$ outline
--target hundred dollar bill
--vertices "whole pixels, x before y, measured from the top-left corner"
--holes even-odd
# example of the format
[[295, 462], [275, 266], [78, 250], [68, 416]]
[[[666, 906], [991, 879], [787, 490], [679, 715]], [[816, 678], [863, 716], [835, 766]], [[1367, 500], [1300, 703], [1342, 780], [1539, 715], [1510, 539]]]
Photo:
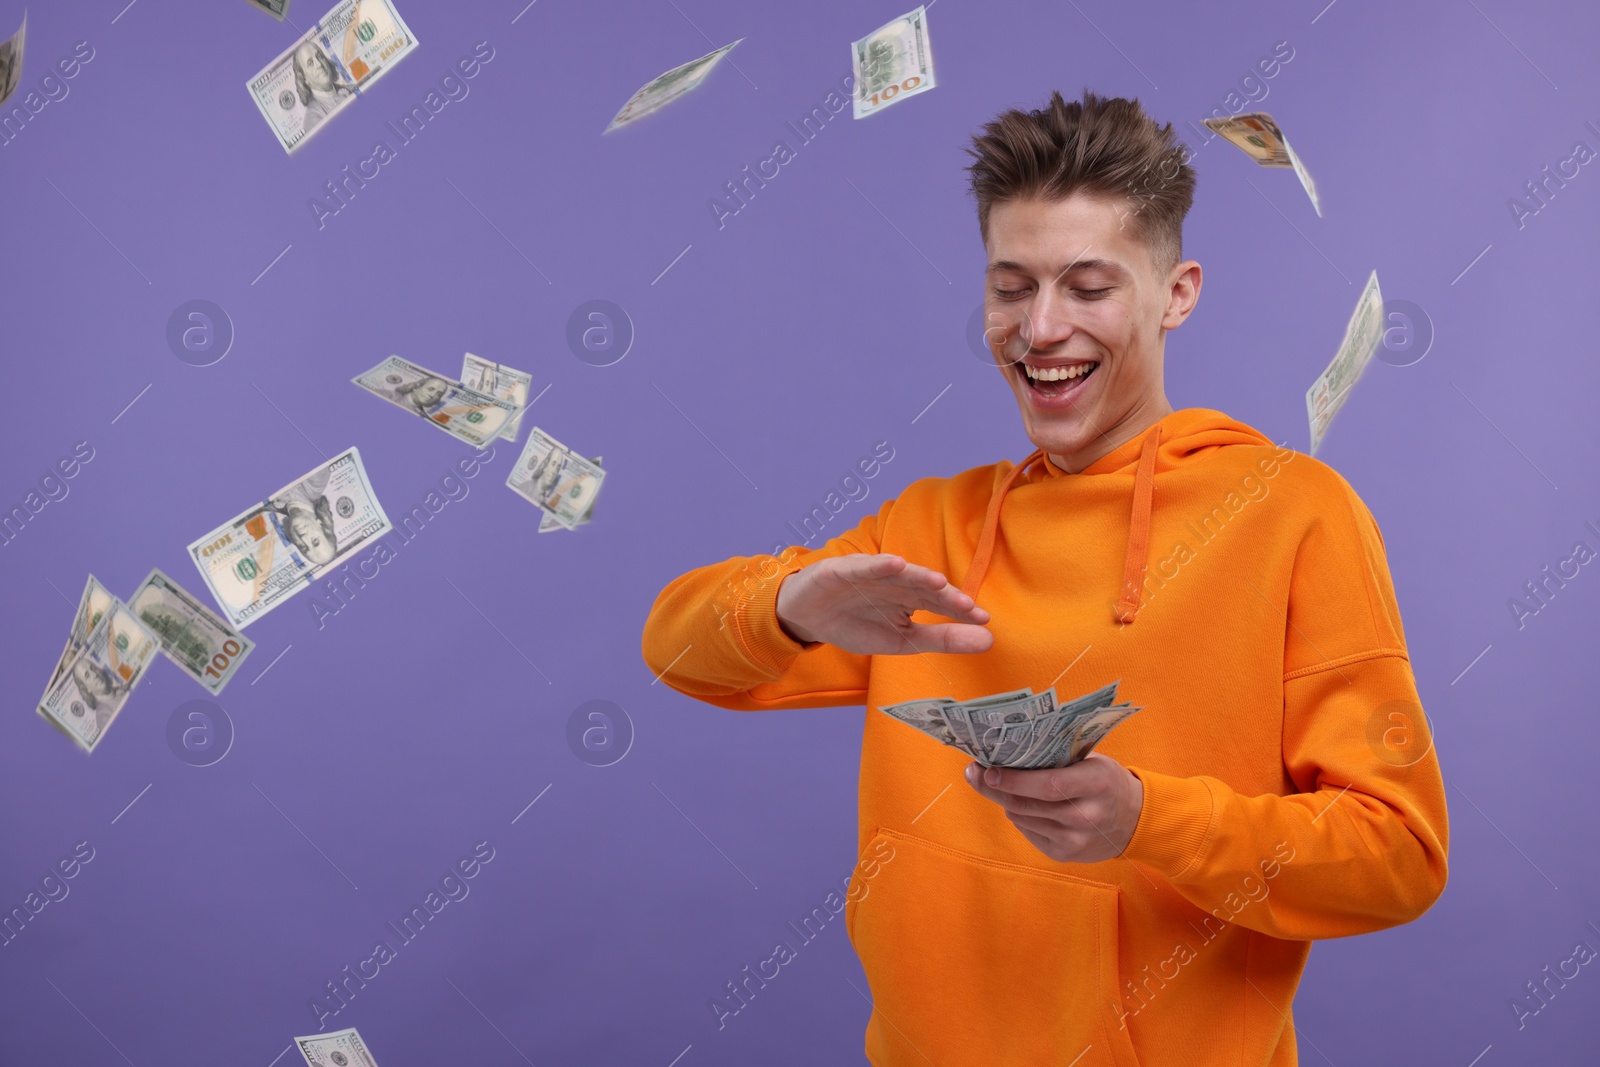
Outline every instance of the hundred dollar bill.
[[295, 1044], [309, 1067], [377, 1067], [376, 1062], [355, 1027], [340, 1031], [294, 1038]]
[[1068, 758], [1070, 763], [1077, 762], [1089, 754], [1098, 742], [1113, 728], [1139, 708], [1123, 705], [1115, 705], [1100, 710], [1082, 720], [1072, 734]]
[[513, 491], [533, 503], [563, 527], [572, 529], [597, 495], [605, 475], [604, 469], [573, 452], [534, 426], [522, 453], [505, 482]]
[[377, 366], [352, 379], [355, 384], [402, 409], [425, 419], [445, 432], [480, 449], [487, 447], [507, 423], [520, 415], [521, 407], [509, 401], [477, 391], [396, 356], [391, 356]]
[[163, 653], [214, 695], [222, 690], [254, 647], [254, 643], [232, 628], [159, 569], [153, 569], [129, 601], [129, 605], [142, 622], [157, 635]]
[[672, 69], [646, 83], [624, 104], [603, 133], [608, 133], [656, 111], [701, 84], [718, 62], [745, 38], [741, 38], [699, 58]]
[[878, 112], [890, 104], [934, 88], [936, 84], [927, 29], [925, 6], [920, 7], [891, 21], [852, 45], [854, 85], [853, 117], [859, 119]]
[[140, 679], [159, 647], [159, 639], [142, 624], [127, 605], [114, 598], [67, 669], [46, 692], [37, 709], [38, 713], [62, 729], [87, 751], [92, 753]]
[[1203, 120], [1205, 125], [1239, 147], [1260, 165], [1275, 167], [1292, 167], [1320, 218], [1322, 213], [1315, 183], [1270, 114], [1257, 112], [1228, 116], [1214, 116]]
[[880, 709], [886, 714], [919, 730], [942, 743], [959, 749], [976, 759], [979, 754], [963, 736], [957, 734], [946, 711], [956, 703], [948, 698], [907, 701]]
[[[541, 511], [541, 517], [538, 532], [542, 533], [566, 528], [549, 512]], [[596, 497], [591, 496], [588, 503], [574, 524], [574, 527], [590, 523]], [[603, 466], [603, 457], [597, 455], [590, 461], [597, 466]]]
[[280, 22], [284, 20], [290, 0], [246, 0], [253, 6], [269, 14]]
[[228, 622], [241, 630], [393, 528], [373, 490], [357, 449], [350, 448], [188, 546], [189, 553]]
[[1085, 757], [1112, 727], [1143, 708], [1126, 703], [1114, 703], [1118, 682], [1114, 682], [1059, 707], [1053, 686], [1038, 695], [1027, 689], [965, 701], [941, 698], [908, 701], [880, 708], [885, 714], [961, 751], [985, 765], [1028, 769], [1065, 767]]
[[1335, 357], [1307, 391], [1306, 398], [1311, 440], [1310, 452], [1314, 457], [1332, 420], [1345, 403], [1352, 389], [1375, 353], [1383, 335], [1383, 301], [1375, 269], [1369, 277], [1350, 319]]
[[4, 103], [14, 92], [20, 80], [24, 54], [27, 13], [25, 9], [23, 21], [17, 32], [4, 42], [0, 42], [0, 104]]
[[[467, 388], [508, 401], [520, 409], [527, 407], [532, 376], [526, 372], [484, 360], [470, 353], [465, 353], [460, 383]], [[515, 440], [519, 432], [521, 413], [508, 420], [497, 436], [504, 439]]]
[[91, 574], [81, 597], [67, 643], [52, 674], [49, 685], [53, 686], [69, 666], [72, 660], [86, 643], [91, 632], [114, 600], [113, 595]]
[[288, 49], [247, 82], [247, 90], [287, 153], [291, 154], [328, 119], [346, 107], [416, 47], [416, 39], [389, 0], [342, 0]]

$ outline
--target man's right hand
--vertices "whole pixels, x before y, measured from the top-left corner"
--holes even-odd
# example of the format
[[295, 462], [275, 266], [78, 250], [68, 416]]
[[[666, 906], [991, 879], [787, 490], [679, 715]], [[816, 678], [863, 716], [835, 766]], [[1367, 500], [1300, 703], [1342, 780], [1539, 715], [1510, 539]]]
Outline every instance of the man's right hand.
[[[939, 572], [910, 563], [895, 554], [856, 554], [820, 559], [783, 578], [775, 600], [779, 624], [790, 637], [802, 643], [824, 642], [856, 654], [975, 653], [989, 650], [994, 635], [984, 627], [990, 615]], [[958, 621], [947, 623], [916, 623], [909, 616], [921, 609]]]

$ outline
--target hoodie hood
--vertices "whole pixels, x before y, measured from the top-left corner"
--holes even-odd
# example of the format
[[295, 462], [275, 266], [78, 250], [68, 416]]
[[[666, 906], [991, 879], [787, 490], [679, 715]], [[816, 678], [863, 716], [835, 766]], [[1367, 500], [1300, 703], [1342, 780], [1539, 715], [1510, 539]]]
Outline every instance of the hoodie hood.
[[1000, 513], [1006, 493], [1019, 481], [1026, 483], [1052, 479], [1132, 475], [1127, 547], [1118, 600], [1112, 609], [1118, 622], [1131, 624], [1137, 616], [1148, 557], [1148, 545], [1158, 475], [1230, 445], [1273, 445], [1272, 441], [1255, 429], [1213, 409], [1187, 408], [1173, 411], [1140, 434], [1077, 473], [1066, 472], [1050, 461], [1043, 449], [1037, 449], [1005, 475], [991, 494], [980, 537], [961, 589], [975, 600], [997, 543]]

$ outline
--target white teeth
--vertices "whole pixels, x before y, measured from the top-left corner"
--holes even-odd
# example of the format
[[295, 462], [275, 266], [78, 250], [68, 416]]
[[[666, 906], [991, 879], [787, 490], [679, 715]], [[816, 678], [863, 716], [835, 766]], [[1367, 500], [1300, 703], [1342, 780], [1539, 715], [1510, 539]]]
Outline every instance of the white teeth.
[[1030, 365], [1024, 364], [1025, 371], [1030, 379], [1044, 381], [1052, 381], [1076, 378], [1086, 373], [1098, 364], [1086, 363], [1064, 368], [1057, 368], [1043, 369]]

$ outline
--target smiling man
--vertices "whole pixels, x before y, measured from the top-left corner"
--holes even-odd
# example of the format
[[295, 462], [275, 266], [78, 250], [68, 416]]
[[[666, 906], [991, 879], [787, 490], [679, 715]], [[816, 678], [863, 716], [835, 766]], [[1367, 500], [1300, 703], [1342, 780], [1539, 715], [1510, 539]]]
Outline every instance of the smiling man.
[[[1201, 265], [1182, 258], [1182, 226], [1196, 182], [1184, 148], [1133, 101], [1085, 93], [1081, 101], [1001, 114], [972, 143], [971, 183], [988, 260], [984, 297], [989, 348], [1016, 400], [1033, 454], [914, 483], [854, 528], [816, 548], [732, 559], [683, 574], [661, 592], [643, 629], [648, 667], [676, 690], [725, 709], [752, 710], [864, 704], [858, 850], [892, 855], [845, 905], [846, 925], [872, 987], [866, 1054], [875, 1065], [1282, 1066], [1299, 1062], [1290, 1004], [1314, 940], [1376, 931], [1418, 918], [1446, 884], [1447, 818], [1440, 772], [1417, 694], [1379, 528], [1341, 475], [1211, 408], [1172, 409], [1162, 386], [1165, 339], [1197, 306]], [[962, 700], [1026, 686], [1072, 697], [1120, 679], [1119, 698], [1144, 706], [1078, 764], [1056, 770], [988, 770], [877, 710], [904, 700], [948, 695]]]

